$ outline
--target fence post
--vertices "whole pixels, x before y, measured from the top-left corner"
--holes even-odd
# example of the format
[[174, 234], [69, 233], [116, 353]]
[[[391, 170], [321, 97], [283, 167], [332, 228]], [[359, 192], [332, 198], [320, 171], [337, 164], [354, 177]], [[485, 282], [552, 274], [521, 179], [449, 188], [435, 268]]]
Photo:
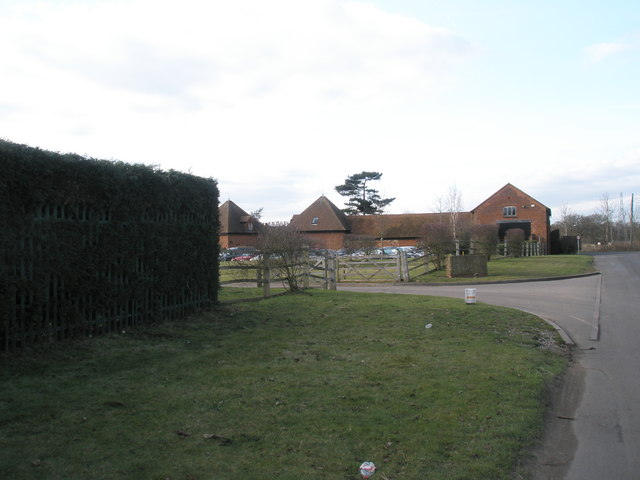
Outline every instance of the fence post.
[[329, 257], [326, 253], [324, 256], [323, 266], [322, 270], [324, 279], [323, 280], [323, 288], [328, 291], [329, 284], [328, 286], [329, 278], [328, 272], [329, 266]]
[[263, 297], [266, 298], [270, 296], [270, 270], [268, 266], [264, 265], [262, 269], [263, 285]]
[[303, 286], [304, 290], [309, 288], [310, 280], [310, 271], [309, 258], [307, 257], [303, 262], [303, 274], [302, 272], [303, 280]]
[[406, 252], [400, 250], [398, 258], [399, 259], [400, 277], [400, 281], [409, 282], [409, 272], [407, 259]]
[[264, 282], [263, 276], [263, 272], [264, 268], [259, 266], [256, 270], [256, 286], [259, 288], [263, 286]]
[[338, 263], [337, 257], [328, 258], [327, 266], [328, 274], [328, 290], [337, 290], [337, 282], [336, 278]]

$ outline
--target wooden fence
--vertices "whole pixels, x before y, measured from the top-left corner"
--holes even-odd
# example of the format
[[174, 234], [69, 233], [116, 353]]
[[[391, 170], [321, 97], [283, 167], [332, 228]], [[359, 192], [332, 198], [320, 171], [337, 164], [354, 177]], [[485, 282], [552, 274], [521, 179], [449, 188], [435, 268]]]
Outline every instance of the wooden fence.
[[[283, 275], [282, 269], [276, 265], [250, 261], [248, 262], [227, 262], [219, 267], [221, 278], [220, 285], [240, 285], [245, 286], [254, 284], [263, 291], [262, 296], [266, 298], [271, 296], [271, 286], [277, 282], [287, 283], [287, 279]], [[337, 259], [329, 257], [309, 258], [295, 265], [298, 271], [296, 280], [305, 288], [321, 288], [331, 290], [336, 290], [337, 279], [336, 275], [337, 267]]]
[[[319, 257], [309, 258], [299, 263], [299, 274], [296, 280], [305, 288], [319, 288], [335, 290], [339, 282], [369, 283], [374, 282], [407, 282], [418, 279], [433, 270], [430, 266], [431, 257], [425, 256], [409, 259], [404, 252], [397, 256], [384, 256], [376, 255], [357, 257]], [[220, 266], [221, 285], [255, 285], [262, 290], [262, 297], [271, 296], [271, 286], [279, 281], [286, 282], [277, 266], [269, 266], [261, 262], [249, 262], [227, 262]]]
[[[548, 254], [547, 244], [539, 241], [526, 241], [522, 243], [521, 248], [520, 256], [524, 257], [535, 256], [543, 256]], [[512, 252], [509, 251], [507, 242], [498, 244], [497, 251], [499, 255], [509, 256]]]

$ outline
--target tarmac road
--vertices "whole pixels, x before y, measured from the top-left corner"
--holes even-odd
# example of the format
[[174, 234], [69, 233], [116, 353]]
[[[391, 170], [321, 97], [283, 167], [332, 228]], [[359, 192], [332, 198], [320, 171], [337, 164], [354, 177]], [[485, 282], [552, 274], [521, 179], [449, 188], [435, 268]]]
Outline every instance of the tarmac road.
[[520, 309], [533, 313], [558, 326], [567, 340], [575, 343], [573, 361], [562, 382], [540, 448], [535, 452], [532, 476], [534, 480], [548, 479], [585, 480], [640, 480], [640, 293], [640, 252], [596, 254], [596, 265], [601, 275], [554, 281], [462, 286], [380, 285], [370, 286], [340, 285], [339, 290], [430, 295], [465, 298], [465, 288], [476, 288], [477, 301]]

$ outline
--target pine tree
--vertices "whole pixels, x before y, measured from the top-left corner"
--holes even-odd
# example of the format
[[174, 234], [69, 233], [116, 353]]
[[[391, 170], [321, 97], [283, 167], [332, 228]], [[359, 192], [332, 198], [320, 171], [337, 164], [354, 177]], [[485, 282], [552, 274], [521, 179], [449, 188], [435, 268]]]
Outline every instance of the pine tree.
[[340, 195], [350, 198], [345, 204], [346, 208], [342, 209], [343, 213], [354, 215], [363, 214], [381, 214], [386, 206], [395, 200], [395, 198], [381, 198], [377, 190], [368, 187], [368, 182], [381, 179], [382, 173], [365, 171], [351, 175], [346, 179], [344, 184], [335, 187], [335, 189]]

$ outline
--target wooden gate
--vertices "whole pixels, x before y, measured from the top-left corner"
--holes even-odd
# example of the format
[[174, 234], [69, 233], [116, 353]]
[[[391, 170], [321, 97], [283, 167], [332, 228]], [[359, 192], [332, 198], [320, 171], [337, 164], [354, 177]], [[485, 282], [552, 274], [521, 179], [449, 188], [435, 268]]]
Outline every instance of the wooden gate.
[[338, 281], [343, 282], [374, 282], [403, 281], [408, 280], [408, 272], [406, 260], [406, 256], [403, 254], [395, 256], [381, 256], [377, 255], [357, 257], [340, 257], [338, 267]]

